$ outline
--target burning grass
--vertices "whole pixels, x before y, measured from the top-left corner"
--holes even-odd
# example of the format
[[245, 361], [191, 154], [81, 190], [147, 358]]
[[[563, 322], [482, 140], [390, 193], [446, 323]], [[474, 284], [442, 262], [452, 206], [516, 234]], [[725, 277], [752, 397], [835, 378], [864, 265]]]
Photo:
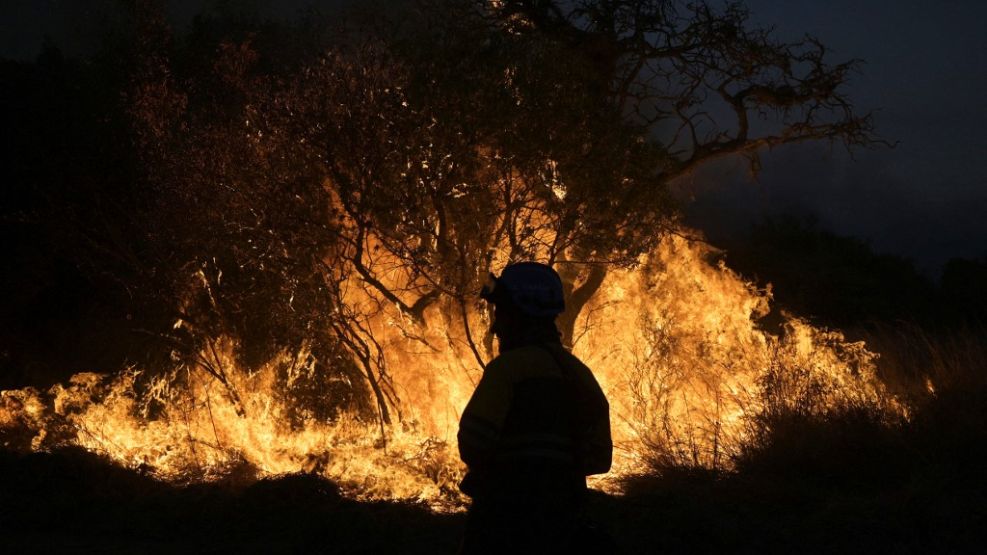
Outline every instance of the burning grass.
[[[248, 482], [277, 474], [304, 472], [332, 479], [349, 497], [416, 500], [442, 510], [459, 508], [463, 501], [455, 487], [462, 472], [454, 444], [458, 418], [480, 372], [462, 334], [443, 317], [430, 318], [447, 326], [424, 326], [386, 309], [363, 322], [366, 332], [379, 346], [401, 414], [389, 427], [363, 414], [323, 410], [332, 402], [311, 393], [334, 390], [326, 381], [343, 378], [318, 375], [311, 352], [284, 352], [254, 369], [238, 364], [236, 339], [214, 338], [201, 358], [211, 360], [212, 373], [186, 365], [150, 377], [137, 368], [112, 376], [84, 373], [44, 391], [28, 389], [1, 392], [0, 427], [5, 448], [23, 451], [43, 451], [73, 445], [165, 481], [183, 484], [238, 479]], [[770, 294], [751, 285], [718, 262], [707, 247], [672, 236], [635, 269], [611, 271], [599, 294], [585, 307], [576, 325], [575, 350], [595, 371], [610, 400], [617, 454], [613, 472], [596, 480], [595, 487], [615, 492], [622, 477], [676, 466], [728, 472], [773, 415], [788, 413], [820, 418], [849, 409], [865, 411], [884, 423], [903, 418], [907, 412], [876, 376], [875, 356], [863, 343], [846, 341], [839, 332], [817, 329], [798, 319], [789, 318], [780, 337], [759, 328], [758, 320], [767, 313]], [[477, 330], [484, 325], [483, 312], [466, 318]]]

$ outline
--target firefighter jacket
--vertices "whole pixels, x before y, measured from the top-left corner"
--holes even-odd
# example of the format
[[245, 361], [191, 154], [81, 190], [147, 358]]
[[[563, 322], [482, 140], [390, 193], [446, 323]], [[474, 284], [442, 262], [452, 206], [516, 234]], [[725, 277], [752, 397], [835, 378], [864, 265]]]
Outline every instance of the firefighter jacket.
[[492, 493], [509, 495], [518, 489], [528, 493], [534, 490], [585, 490], [585, 476], [607, 472], [611, 464], [612, 451], [607, 400], [589, 368], [557, 343], [545, 343], [520, 347], [504, 352], [488, 365], [461, 418], [458, 439], [461, 457], [469, 469], [460, 488], [474, 499]]

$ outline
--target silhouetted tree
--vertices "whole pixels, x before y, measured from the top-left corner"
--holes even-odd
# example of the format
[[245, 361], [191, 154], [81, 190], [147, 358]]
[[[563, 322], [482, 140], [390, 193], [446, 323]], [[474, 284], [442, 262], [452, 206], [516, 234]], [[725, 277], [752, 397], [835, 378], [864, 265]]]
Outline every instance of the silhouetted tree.
[[[123, 96], [138, 164], [129, 202], [102, 217], [86, 235], [80, 264], [113, 280], [141, 306], [164, 307], [146, 330], [167, 352], [227, 383], [219, 357], [208, 355], [216, 336], [240, 338], [240, 355], [248, 364], [276, 351], [312, 341], [322, 360], [340, 361], [332, 372], [361, 372], [382, 422], [400, 405], [388, 379], [381, 347], [367, 324], [374, 315], [395, 306], [414, 325], [461, 326], [478, 361], [483, 346], [469, 326], [476, 292], [489, 267], [527, 257], [556, 264], [568, 288], [569, 310], [561, 326], [570, 340], [577, 315], [602, 284], [609, 267], [632, 265], [674, 225], [675, 213], [666, 185], [711, 159], [734, 154], [748, 156], [756, 168], [759, 149], [802, 140], [830, 139], [853, 145], [871, 142], [869, 117], [856, 115], [841, 89], [854, 62], [830, 65], [818, 41], [783, 43], [751, 24], [743, 5], [664, 1], [524, 1], [422, 0], [329, 21], [312, 14], [290, 27], [257, 20], [199, 17], [188, 39], [175, 39], [155, 1], [136, 3]], [[347, 297], [354, 283], [374, 302], [356, 307]]]
[[[312, 139], [328, 151], [325, 160], [361, 237], [372, 236], [413, 270], [398, 288], [409, 294], [406, 300], [380, 286], [380, 293], [420, 321], [423, 309], [444, 295], [462, 302], [476, 290], [494, 252], [507, 252], [507, 259], [540, 258], [559, 265], [569, 290], [570, 309], [562, 323], [569, 339], [579, 311], [601, 285], [609, 265], [633, 264], [662, 234], [674, 212], [665, 190], [668, 183], [706, 161], [729, 154], [747, 154], [755, 165], [758, 149], [807, 139], [838, 139], [854, 145], [871, 142], [869, 117], [857, 117], [839, 90], [855, 63], [826, 65], [823, 46], [811, 39], [791, 45], [774, 41], [768, 31], [750, 27], [747, 11], [735, 3], [720, 11], [705, 4], [681, 5], [674, 2], [585, 2], [566, 5], [550, 2], [507, 2], [481, 5], [459, 2], [419, 2], [399, 17], [404, 25], [378, 24], [363, 28], [360, 38], [373, 37], [374, 46], [355, 61], [344, 96], [374, 100], [355, 107], [335, 97], [332, 106], [347, 106], [341, 115], [317, 106], [304, 112], [307, 122], [333, 121], [335, 128], [319, 127]], [[361, 258], [367, 251], [361, 246], [353, 262], [369, 284], [384, 285]], [[347, 202], [349, 196], [359, 197], [359, 205]], [[311, 89], [326, 91], [318, 82]]]
[[[849, 145], [873, 143], [870, 115], [856, 115], [841, 88], [858, 63], [854, 60], [831, 65], [826, 59], [826, 47], [812, 37], [791, 44], [777, 40], [769, 29], [753, 25], [743, 2], [685, 2], [674, 0], [559, 1], [551, 0], [507, 0], [488, 4], [504, 29], [513, 34], [542, 36], [563, 47], [571, 56], [582, 60], [592, 72], [584, 86], [595, 93], [600, 104], [610, 106], [628, 124], [639, 126], [641, 135], [666, 154], [652, 170], [653, 180], [632, 185], [631, 190], [644, 187], [653, 197], [671, 181], [710, 160], [727, 155], [746, 155], [754, 172], [759, 168], [759, 150], [802, 140], [840, 140]], [[565, 323], [568, 330], [582, 305], [602, 283], [606, 266], [595, 265], [583, 270], [561, 267], [568, 281], [582, 281], [572, 296], [576, 306]], [[591, 248], [577, 257], [607, 261], [609, 252]], [[649, 194], [639, 195], [647, 206]], [[637, 212], [629, 212], [629, 219], [637, 218]]]

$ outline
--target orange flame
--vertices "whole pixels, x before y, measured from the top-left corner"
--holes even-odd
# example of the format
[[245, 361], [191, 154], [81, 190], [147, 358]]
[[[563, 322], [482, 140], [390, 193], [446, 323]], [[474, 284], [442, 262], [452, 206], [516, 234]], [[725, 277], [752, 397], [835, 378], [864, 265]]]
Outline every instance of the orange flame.
[[[402, 419], [387, 429], [347, 414], [327, 422], [292, 404], [284, 390], [310, 377], [314, 369], [307, 352], [282, 353], [256, 370], [237, 367], [234, 341], [218, 337], [215, 352], [243, 406], [237, 408], [226, 388], [209, 376], [180, 368], [138, 387], [142, 371], [135, 368], [111, 378], [85, 372], [45, 392], [30, 388], [0, 392], [0, 428], [8, 446], [41, 450], [64, 444], [76, 445], [170, 481], [210, 480], [244, 473], [250, 477], [302, 471], [319, 473], [340, 483], [353, 497], [419, 499], [441, 510], [462, 506], [456, 485], [463, 471], [454, 443], [459, 416], [481, 372], [463, 338], [448, 325], [422, 329], [394, 308], [367, 322], [379, 339], [401, 405]], [[616, 478], [642, 471], [655, 462], [729, 469], [731, 459], [747, 438], [752, 417], [778, 404], [815, 412], [863, 405], [895, 415], [905, 411], [875, 377], [875, 356], [861, 343], [847, 343], [839, 332], [819, 329], [790, 317], [781, 338], [758, 328], [757, 320], [767, 313], [771, 292], [758, 289], [721, 264], [710, 264], [710, 248], [670, 236], [634, 270], [613, 270], [594, 300], [584, 308], [576, 327], [575, 352], [594, 370], [611, 403], [615, 456], [612, 473], [593, 481], [595, 488], [617, 490]], [[484, 315], [473, 314], [470, 323], [480, 330]]]

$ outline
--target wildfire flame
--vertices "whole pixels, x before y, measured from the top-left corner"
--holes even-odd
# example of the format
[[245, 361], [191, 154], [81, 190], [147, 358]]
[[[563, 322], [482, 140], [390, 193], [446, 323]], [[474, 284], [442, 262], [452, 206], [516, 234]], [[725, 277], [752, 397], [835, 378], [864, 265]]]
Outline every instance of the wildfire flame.
[[[305, 471], [330, 477], [356, 498], [419, 499], [439, 509], [462, 506], [456, 486], [463, 471], [454, 442], [459, 416], [482, 371], [457, 330], [435, 325], [423, 330], [395, 309], [386, 310], [368, 323], [379, 339], [402, 411], [400, 421], [388, 427], [347, 414], [321, 419], [292, 394], [293, 388], [311, 378], [315, 368], [308, 351], [285, 352], [256, 369], [239, 368], [234, 355], [237, 345], [230, 338], [216, 338], [208, 355], [225, 370], [229, 384], [220, 384], [214, 377], [182, 367], [149, 379], [136, 367], [113, 377], [84, 372], [44, 392], [31, 388], [0, 392], [0, 434], [7, 448], [42, 450], [74, 444], [165, 480], [177, 482], [218, 479], [241, 473], [253, 476]], [[729, 469], [731, 458], [748, 438], [752, 418], [768, 410], [785, 407], [818, 412], [859, 405], [901, 415], [904, 410], [875, 377], [875, 356], [861, 343], [846, 342], [840, 333], [816, 328], [790, 317], [778, 337], [759, 328], [758, 320], [768, 312], [771, 291], [759, 290], [720, 263], [711, 263], [711, 248], [670, 235], [633, 270], [612, 270], [595, 298], [585, 308], [577, 322], [574, 352], [594, 370], [610, 401], [616, 461], [610, 474], [594, 481], [593, 486], [612, 491], [618, 487], [615, 478], [642, 471], [654, 461]], [[482, 330], [484, 316], [475, 314], [471, 324]], [[239, 396], [239, 404], [228, 394], [232, 388]]]

